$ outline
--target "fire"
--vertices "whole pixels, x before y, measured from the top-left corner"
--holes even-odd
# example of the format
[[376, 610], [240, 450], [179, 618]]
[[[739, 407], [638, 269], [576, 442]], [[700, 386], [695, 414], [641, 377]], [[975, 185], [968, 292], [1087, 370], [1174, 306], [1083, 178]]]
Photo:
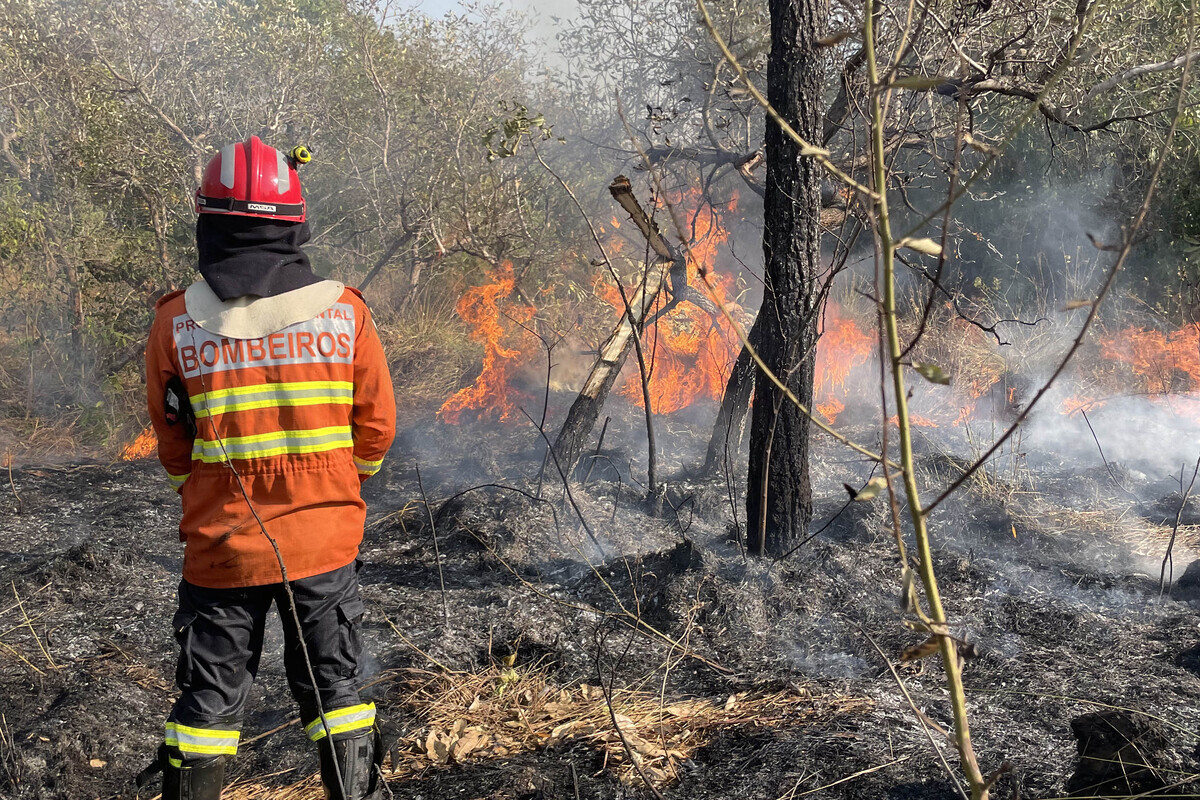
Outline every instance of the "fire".
[[[930, 419], [917, 414], [909, 413], [909, 424], [914, 427], [922, 427], [935, 428], [940, 427], [938, 423]], [[893, 427], [898, 427], [898, 415], [893, 415], [888, 419], [888, 424]]]
[[[652, 407], [656, 413], [671, 413], [687, 407], [700, 398], [720, 399], [723, 394], [730, 367], [740, 347], [740, 341], [728, 319], [719, 311], [711, 312], [685, 299], [661, 316], [654, 327], [647, 327], [643, 334], [643, 347], [650, 376], [649, 390]], [[692, 222], [693, 241], [686, 267], [689, 286], [716, 304], [723, 305], [735, 316], [743, 312], [729, 298], [734, 279], [713, 269], [722, 246], [731, 234], [721, 223], [721, 217], [737, 212], [738, 197], [721, 206], [700, 206], [701, 194], [698, 190], [676, 201], [687, 218]], [[633, 370], [620, 393], [639, 406], [644, 405], [640, 374]], [[618, 312], [624, 310], [623, 301], [615, 287], [610, 287], [602, 293]], [[652, 315], [660, 312], [666, 300], [661, 294]], [[710, 291], [700, 276], [702, 272], [709, 276]]]
[[1095, 408], [1099, 408], [1104, 405], [1104, 401], [1099, 399], [1083, 395], [1070, 396], [1062, 402], [1059, 409], [1060, 413], [1064, 415], [1069, 415], [1081, 411], [1089, 411]]
[[1105, 358], [1127, 366], [1139, 380], [1138, 390], [1152, 394], [1165, 394], [1189, 390], [1200, 387], [1200, 326], [1193, 324], [1170, 333], [1143, 329], [1127, 328], [1113, 337], [1101, 340], [1101, 351]]
[[814, 397], [825, 398], [816, 404], [817, 411], [832, 425], [846, 406], [840, 398], [845, 398], [846, 381], [852, 371], [867, 361], [871, 354], [873, 345], [873, 338], [858, 326], [836, 302], [828, 301], [825, 308], [823, 332], [818, 343], [815, 368]]
[[120, 459], [127, 461], [148, 458], [155, 454], [157, 447], [157, 439], [152, 427], [147, 427], [131, 442], [122, 449]]
[[536, 310], [530, 306], [507, 301], [516, 289], [512, 263], [504, 262], [499, 269], [488, 272], [490, 283], [468, 289], [456, 304], [456, 311], [462, 319], [473, 327], [470, 337], [484, 346], [483, 369], [473, 384], [456, 392], [440, 408], [437, 416], [449, 423], [458, 425], [464, 412], [475, 411], [478, 419], [507, 420], [517, 415], [517, 405], [514, 401], [524, 397], [509, 386], [508, 380], [510, 372], [523, 356], [521, 349], [504, 345], [508, 330], [501, 320], [508, 318], [516, 327], [529, 321]]
[[[1060, 412], [1064, 414], [1100, 409], [1110, 397], [1125, 395], [1144, 395], [1152, 398], [1182, 400], [1184, 395], [1200, 390], [1200, 325], [1192, 324], [1171, 332], [1132, 327], [1099, 338], [1101, 366], [1087, 377], [1092, 385], [1088, 392], [1069, 397], [1060, 404]], [[1191, 416], [1191, 403], [1176, 404], [1172, 407], [1178, 412]]]
[[835, 397], [831, 397], [824, 402], [816, 404], [816, 410], [825, 418], [828, 423], [833, 424], [841, 412], [845, 410], [846, 405]]

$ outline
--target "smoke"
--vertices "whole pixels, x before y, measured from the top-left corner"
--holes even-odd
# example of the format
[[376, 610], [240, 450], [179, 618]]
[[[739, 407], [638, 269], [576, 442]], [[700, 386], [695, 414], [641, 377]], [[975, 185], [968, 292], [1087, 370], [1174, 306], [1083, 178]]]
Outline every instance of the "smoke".
[[[532, 41], [541, 45], [540, 50], [551, 66], [562, 66], [563, 58], [557, 48], [557, 37], [567, 24], [579, 18], [579, 0], [508, 0], [500, 5], [527, 17], [530, 22], [529, 36]], [[438, 17], [451, 13], [466, 13], [469, 17], [480, 12], [479, 7], [467, 0], [420, 0], [414, 6], [429, 17]]]

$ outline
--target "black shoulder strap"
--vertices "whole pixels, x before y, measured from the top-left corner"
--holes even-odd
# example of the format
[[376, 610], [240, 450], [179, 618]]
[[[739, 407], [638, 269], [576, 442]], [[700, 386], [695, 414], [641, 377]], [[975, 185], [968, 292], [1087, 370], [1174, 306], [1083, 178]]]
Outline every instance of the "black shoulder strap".
[[190, 438], [194, 439], [197, 433], [196, 418], [190, 403], [190, 398], [182, 379], [178, 376], [172, 376], [168, 381], [165, 387], [164, 398], [164, 414], [168, 425], [183, 424]]

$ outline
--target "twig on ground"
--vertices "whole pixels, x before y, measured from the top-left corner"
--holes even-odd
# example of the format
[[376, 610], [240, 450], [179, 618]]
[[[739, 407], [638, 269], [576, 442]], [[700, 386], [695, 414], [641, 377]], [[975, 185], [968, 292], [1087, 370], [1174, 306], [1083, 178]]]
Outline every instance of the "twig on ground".
[[401, 632], [395, 624], [390, 619], [381, 606], [378, 607], [379, 612], [387, 624], [401, 640], [406, 645], [433, 664], [449, 674], [463, 674], [461, 671], [452, 669], [420, 648]]
[[58, 665], [56, 664], [41, 640], [33, 626], [28, 614], [25, 609], [14, 582], [10, 582], [16, 603], [21, 612], [25, 625], [29, 630], [35, 642], [51, 669], [59, 669]]
[[611, 416], [606, 416], [599, 435], [595, 451], [584, 476], [581, 483], [586, 485], [590, 477], [601, 452], [607, 429], [611, 419]]
[[562, 481], [563, 487], [568, 500], [575, 512], [589, 538], [597, 548], [602, 558], [607, 558], [607, 552], [594, 533], [585, 518], [571, 491], [568, 478], [543, 427], [538, 425], [522, 407], [521, 412], [537, 429], [539, 433], [550, 449], [550, 454]]
[[919, 709], [891, 661], [874, 639], [859, 625], [859, 630], [879, 655], [889, 670], [911, 709], [921, 723], [921, 727], [943, 768], [963, 800], [967, 800], [968, 795], [960, 783], [957, 775], [946, 760], [932, 735], [931, 730], [935, 730], [945, 738], [947, 742], [952, 744], [954, 740], [950, 734], [934, 722], [923, 712]]
[[[641, 761], [631, 746], [622, 727], [619, 723], [612, 702], [612, 691], [615, 684], [616, 662], [612, 667], [609, 678], [609, 685], [605, 687], [604, 678], [600, 668], [600, 658], [607, 636], [601, 633], [597, 638], [597, 648], [595, 656], [595, 664], [598, 683], [603, 695], [611, 723], [619, 738], [627, 758], [643, 783], [657, 800], [665, 800], [663, 795], [647, 776], [642, 768]], [[625, 649], [626, 654], [632, 642], [632, 636]]]
[[554, 522], [556, 530], [561, 535], [557, 512], [552, 501], [537, 496], [523, 489], [506, 485], [494, 483], [486, 483], [460, 491], [443, 501], [434, 515], [434, 519], [441, 520], [452, 502], [470, 493], [488, 488], [500, 489], [518, 494], [534, 502], [549, 506]]
[[[1173, 551], [1182, 517], [1184, 511], [1200, 470], [1200, 456], [1198, 459], [1191, 480], [1183, 493], [1179, 508], [1172, 527], [1172, 531], [1161, 566], [1159, 588], [1159, 596], [1161, 599], [1165, 589], [1173, 580]], [[1180, 482], [1181, 490], [1183, 473], [1181, 467]], [[1168, 564], [1170, 568], [1170, 575], [1168, 575]]]
[[1097, 435], [1084, 409], [1080, 408], [1080, 412], [1092, 435], [1097, 446], [1100, 457], [1115, 487], [1127, 495], [1136, 499], [1136, 495], [1129, 491], [1117, 478], [1105, 456], [1101, 445]]
[[531, 582], [497, 552], [492, 545], [471, 533], [474, 537], [523, 587], [537, 596], [552, 603], [574, 610], [620, 621], [634, 629], [679, 650], [685, 656], [706, 666], [722, 675], [731, 676], [737, 674], [728, 668], [696, 652], [689, 647], [634, 615], [624, 607], [616, 593], [591, 562], [586, 562], [592, 573], [598, 577], [608, 590], [619, 608], [619, 612], [608, 611], [592, 605], [571, 602], [554, 596]]
[[[30, 599], [50, 587], [53, 583], [48, 582], [41, 587], [27, 595], [26, 599]], [[20, 603], [14, 603], [0, 610], [0, 616], [2, 616], [10, 611], [20, 608]]]
[[426, 510], [429, 521], [439, 581], [445, 633], [449, 633], [452, 629], [449, 616], [448, 601], [436, 530], [433, 512], [430, 507], [419, 468], [419, 464], [415, 464], [415, 469], [423, 504]]
[[19, 514], [23, 509], [23, 503], [19, 494], [17, 491], [13, 477], [13, 464], [14, 458], [11, 453], [6, 453], [4, 457], [4, 461], [7, 469], [11, 491], [16, 502], [16, 509]]
[[[826, 530], [849, 508], [852, 503], [856, 501], [856, 497], [850, 497], [826, 523], [820, 528], [802, 540], [786, 552], [774, 558], [771, 564], [771, 568], [788, 558]], [[875, 463], [868, 477], [866, 486], [874, 476], [875, 469], [879, 463]]]
[[33, 664], [18, 651], [10, 645], [1, 641], [0, 642], [0, 647], [4, 647], [8, 650], [18, 659], [39, 675], [45, 675], [44, 671], [40, 669]]
[[850, 775], [822, 786], [818, 787], [795, 794], [788, 794], [787, 799], [802, 797], [824, 791], [836, 786], [882, 770], [908, 760], [912, 756], [906, 755], [885, 763], [858, 771]]

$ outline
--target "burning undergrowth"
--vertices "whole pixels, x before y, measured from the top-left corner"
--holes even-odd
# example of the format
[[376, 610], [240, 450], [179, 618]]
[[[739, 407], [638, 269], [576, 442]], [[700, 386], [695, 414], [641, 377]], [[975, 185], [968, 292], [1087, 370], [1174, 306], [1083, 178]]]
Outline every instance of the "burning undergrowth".
[[[364, 682], [387, 724], [391, 788], [400, 796], [534, 798], [639, 796], [646, 781], [668, 797], [944, 798], [956, 793], [938, 759], [954, 764], [941, 672], [934, 659], [900, 659], [924, 637], [904, 627], [895, 550], [884, 505], [849, 502], [841, 486], [864, 484], [871, 466], [820, 437], [812, 454], [817, 513], [812, 540], [778, 563], [746, 559], [738, 542], [744, 489], [737, 476], [696, 477], [715, 407], [739, 343], [726, 317], [700, 299], [660, 300], [658, 325], [647, 337], [665, 491], [647, 500], [640, 383], [629, 371], [606, 408], [605, 437], [564, 486], [535, 424], [546, 397], [549, 436], [574, 394], [559, 382], [545, 387], [536, 310], [519, 294], [511, 268], [503, 265], [457, 304], [483, 350], [480, 378], [403, 431], [385, 471], [365, 486], [372, 505], [363, 552], [368, 645], [374, 656]], [[931, 518], [935, 557], [954, 634], [963, 642], [976, 745], [988, 768], [1011, 765], [998, 780], [997, 797], [1049, 798], [1072, 792], [1195, 794], [1200, 749], [1200, 591], [1200, 516], [1181, 467], [1200, 438], [1189, 397], [1200, 380], [1196, 330], [1117, 324], [1103, 331], [1003, 449]], [[0, 763], [6, 792], [20, 799], [129, 795], [128, 781], [153, 749], [168, 706], [173, 646], [167, 629], [179, 558], [171, 534], [177, 502], [152, 465], [135, 463], [15, 470], [5, 508], [14, 529], [0, 553], [0, 585], [10, 585], [14, 602], [0, 604]], [[913, 386], [921, 480], [931, 497], [950, 483], [1022, 412], [1073, 334], [1069, 315], [1027, 327], [1008, 347], [949, 307], [935, 307], [913, 362], [936, 366], [950, 377]], [[869, 316], [849, 293], [826, 305], [817, 362], [817, 412], [855, 439], [873, 445], [881, 437], [876, 340]], [[279, 664], [280, 634], [274, 630], [249, 715], [233, 798], [316, 798], [315, 757], [301, 742]], [[699, 214], [687, 283], [699, 289], [702, 268], [727, 304], [741, 298], [737, 281], [722, 269], [720, 213]], [[1091, 767], [1115, 760], [1131, 768], [1126, 784]], [[1119, 731], [1139, 739], [1136, 759]], [[1175, 554], [1159, 587], [1168, 542]], [[611, 284], [595, 288], [615, 309]]]

